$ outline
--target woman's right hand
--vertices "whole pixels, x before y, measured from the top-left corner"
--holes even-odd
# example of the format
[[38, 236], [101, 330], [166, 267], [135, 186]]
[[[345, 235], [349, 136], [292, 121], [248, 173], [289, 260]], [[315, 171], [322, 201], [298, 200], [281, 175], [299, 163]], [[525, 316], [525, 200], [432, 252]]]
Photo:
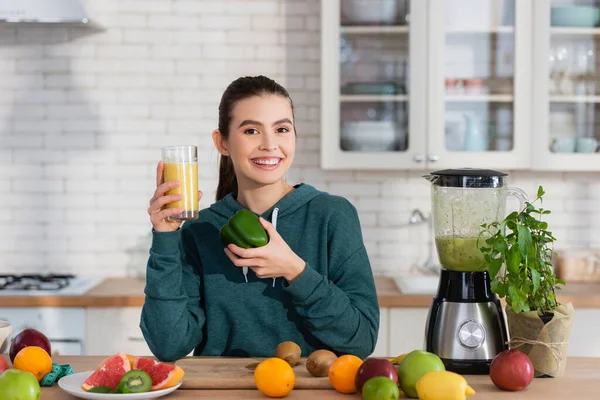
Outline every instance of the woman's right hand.
[[[165, 195], [166, 192], [179, 186], [180, 182], [174, 181], [164, 182], [163, 172], [164, 166], [162, 160], [157, 165], [156, 185], [157, 187], [150, 201], [150, 205], [147, 210], [152, 224], [155, 231], [160, 232], [172, 232], [177, 230], [181, 225], [182, 221], [174, 220], [169, 220], [168, 217], [179, 214], [184, 211], [182, 208], [166, 208], [167, 204], [181, 199], [183, 195], [177, 194], [169, 195]], [[199, 190], [198, 199], [200, 201], [202, 194]]]

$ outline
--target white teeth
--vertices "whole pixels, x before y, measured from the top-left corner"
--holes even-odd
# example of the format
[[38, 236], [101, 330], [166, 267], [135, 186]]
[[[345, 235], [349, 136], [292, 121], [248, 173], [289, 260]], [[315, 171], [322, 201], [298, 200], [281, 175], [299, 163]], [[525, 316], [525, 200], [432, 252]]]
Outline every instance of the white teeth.
[[279, 161], [279, 159], [263, 160], [257, 159], [252, 161], [254, 162], [254, 163], [262, 165], [276, 165]]

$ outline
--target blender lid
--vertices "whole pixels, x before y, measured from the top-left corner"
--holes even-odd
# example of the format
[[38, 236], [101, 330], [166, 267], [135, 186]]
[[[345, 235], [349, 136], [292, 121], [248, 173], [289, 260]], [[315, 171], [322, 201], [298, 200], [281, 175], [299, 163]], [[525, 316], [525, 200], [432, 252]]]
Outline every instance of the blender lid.
[[498, 188], [504, 186], [504, 178], [509, 174], [493, 170], [472, 168], [462, 168], [458, 169], [448, 169], [436, 171], [422, 176], [434, 184], [439, 186], [452, 187], [475, 188]]

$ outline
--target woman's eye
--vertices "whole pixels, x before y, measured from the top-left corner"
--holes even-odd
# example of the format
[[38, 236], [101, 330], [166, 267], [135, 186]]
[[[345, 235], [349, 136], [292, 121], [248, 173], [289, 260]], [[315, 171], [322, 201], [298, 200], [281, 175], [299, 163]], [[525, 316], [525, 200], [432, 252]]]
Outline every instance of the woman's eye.
[[283, 127], [279, 128], [278, 128], [277, 132], [281, 133], [285, 133], [290, 131], [287, 128]]
[[256, 129], [252, 128], [248, 129], [245, 132], [245, 133], [250, 134], [255, 134], [259, 132]]

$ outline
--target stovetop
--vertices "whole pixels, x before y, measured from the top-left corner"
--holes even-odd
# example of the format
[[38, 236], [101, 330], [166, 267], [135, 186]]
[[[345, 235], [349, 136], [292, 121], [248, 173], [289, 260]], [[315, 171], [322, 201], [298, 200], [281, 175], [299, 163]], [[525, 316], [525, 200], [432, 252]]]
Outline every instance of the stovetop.
[[0, 274], [0, 296], [11, 295], [79, 295], [84, 294], [97, 285], [105, 278], [100, 277], [86, 276], [79, 276], [67, 274]]

